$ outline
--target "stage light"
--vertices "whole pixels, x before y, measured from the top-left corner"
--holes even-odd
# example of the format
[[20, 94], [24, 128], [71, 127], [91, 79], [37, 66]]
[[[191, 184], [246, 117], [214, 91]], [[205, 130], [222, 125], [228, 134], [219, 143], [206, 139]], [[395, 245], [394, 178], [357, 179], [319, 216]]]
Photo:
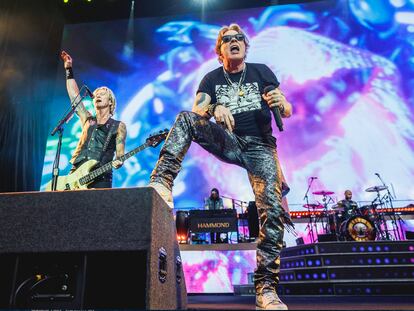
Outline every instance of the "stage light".
[[70, 1], [68, 0], [63, 0], [64, 3], [68, 3]]

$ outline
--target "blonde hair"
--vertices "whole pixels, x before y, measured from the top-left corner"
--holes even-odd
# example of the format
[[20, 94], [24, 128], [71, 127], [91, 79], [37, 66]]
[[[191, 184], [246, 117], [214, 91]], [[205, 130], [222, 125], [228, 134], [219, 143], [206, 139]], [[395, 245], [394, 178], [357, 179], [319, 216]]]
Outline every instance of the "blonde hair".
[[110, 104], [110, 114], [113, 115], [116, 108], [116, 98], [112, 90], [109, 88], [105, 86], [101, 86], [94, 90], [94, 96], [99, 90], [104, 89], [108, 92]]
[[215, 49], [216, 54], [218, 55], [218, 59], [220, 63], [222, 63], [222, 59], [221, 52], [222, 38], [226, 32], [230, 30], [234, 30], [238, 33], [244, 35], [245, 37], [244, 41], [246, 49], [246, 55], [249, 45], [249, 41], [246, 35], [238, 24], [232, 23], [232, 24], [224, 26], [220, 29], [216, 42]]

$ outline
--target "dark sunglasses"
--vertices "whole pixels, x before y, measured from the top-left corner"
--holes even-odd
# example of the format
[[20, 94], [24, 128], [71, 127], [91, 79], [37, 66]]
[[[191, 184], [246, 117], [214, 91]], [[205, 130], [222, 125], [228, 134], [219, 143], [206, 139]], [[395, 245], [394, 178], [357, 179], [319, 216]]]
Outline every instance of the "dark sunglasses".
[[229, 42], [234, 38], [238, 41], [244, 41], [245, 37], [244, 34], [243, 34], [237, 33], [239, 34], [231, 35], [225, 35], [222, 37], [222, 41], [223, 43], [227, 43]]

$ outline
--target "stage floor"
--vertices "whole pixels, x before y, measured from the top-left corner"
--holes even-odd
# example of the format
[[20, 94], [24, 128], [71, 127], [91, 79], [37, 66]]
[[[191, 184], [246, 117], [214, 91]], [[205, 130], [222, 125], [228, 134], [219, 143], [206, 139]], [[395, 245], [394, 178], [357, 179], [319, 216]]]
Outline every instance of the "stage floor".
[[[308, 297], [304, 296], [289, 296], [282, 299], [288, 306], [290, 310], [414, 310], [414, 297], [406, 296], [378, 296], [364, 297], [360, 296], [344, 297], [339, 296], [331, 297], [312, 296]], [[188, 310], [254, 310], [255, 306], [255, 296], [214, 295], [203, 294], [201, 295], [188, 295]]]

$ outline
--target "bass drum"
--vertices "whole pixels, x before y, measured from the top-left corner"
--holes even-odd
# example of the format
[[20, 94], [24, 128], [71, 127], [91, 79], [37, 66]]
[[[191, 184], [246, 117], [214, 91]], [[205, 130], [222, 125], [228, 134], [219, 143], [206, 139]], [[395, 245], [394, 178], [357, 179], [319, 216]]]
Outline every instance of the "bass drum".
[[341, 228], [340, 230], [342, 239], [348, 241], [374, 241], [376, 238], [376, 229], [374, 224], [368, 217], [364, 216], [357, 216], [352, 217], [345, 221], [341, 224]]

